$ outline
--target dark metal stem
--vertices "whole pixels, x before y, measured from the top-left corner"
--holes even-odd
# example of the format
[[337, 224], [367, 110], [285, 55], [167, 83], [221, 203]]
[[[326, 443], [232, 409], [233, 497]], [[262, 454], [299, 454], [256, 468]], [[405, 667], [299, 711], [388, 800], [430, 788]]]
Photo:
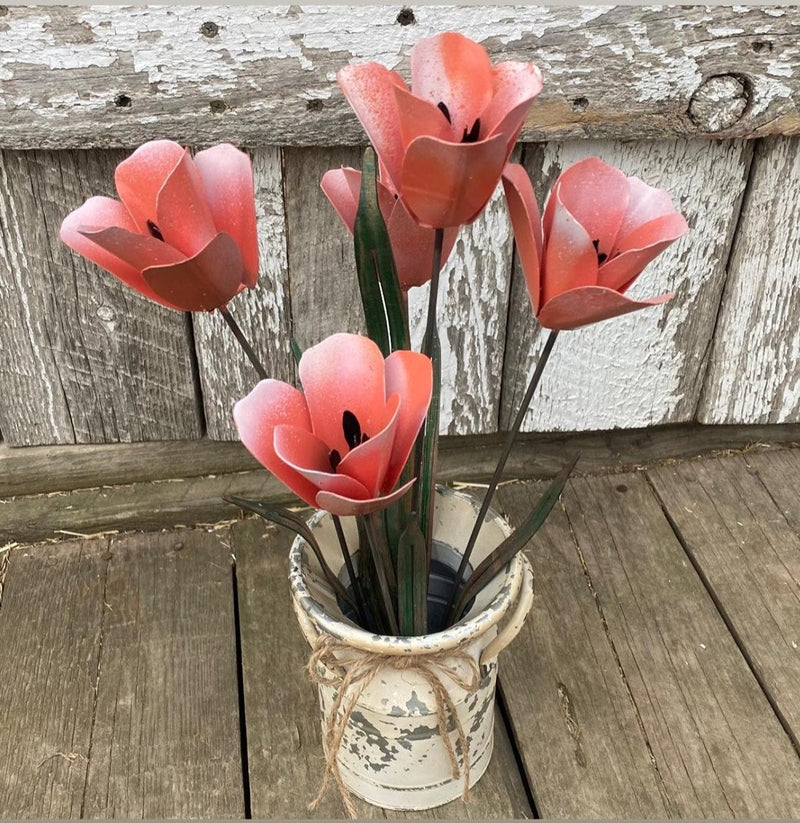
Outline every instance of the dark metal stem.
[[477, 518], [459, 566], [446, 612], [449, 620], [455, 598], [460, 586], [474, 546], [506, 464], [515, 440], [528, 409], [558, 335], [558, 331], [552, 330], [547, 339], [516, 416], [509, 431], [502, 451], [484, 498]]
[[369, 629], [365, 604], [363, 593], [353, 565], [352, 559], [349, 551], [340, 518], [335, 515], [331, 515], [339, 542], [347, 572], [352, 586], [359, 619], [361, 626], [366, 629]]
[[258, 374], [260, 379], [266, 379], [268, 375], [243, 333], [240, 327], [228, 310], [227, 304], [218, 308], [219, 313], [220, 312]]

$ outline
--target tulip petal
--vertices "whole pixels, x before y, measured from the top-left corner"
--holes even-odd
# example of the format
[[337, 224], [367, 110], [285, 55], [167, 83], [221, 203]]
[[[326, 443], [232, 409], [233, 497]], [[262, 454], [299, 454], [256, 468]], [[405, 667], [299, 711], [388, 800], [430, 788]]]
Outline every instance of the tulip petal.
[[414, 95], [404, 87], [397, 86], [394, 90], [397, 105], [398, 117], [398, 126], [404, 145], [408, 145], [411, 141], [420, 136], [428, 136], [456, 143], [461, 141], [462, 133], [454, 127], [439, 108], [428, 101]]
[[399, 189], [404, 147], [399, 128], [399, 117], [394, 91], [395, 86], [407, 87], [400, 74], [376, 63], [345, 66], [337, 74], [338, 84], [360, 121], [395, 189]]
[[672, 298], [674, 294], [670, 293], [646, 300], [639, 301], [628, 298], [614, 290], [596, 286], [586, 286], [564, 292], [545, 303], [538, 316], [539, 323], [545, 328], [556, 330], [570, 330], [652, 306], [661, 304]]
[[93, 237], [94, 233], [113, 228], [126, 233], [138, 236], [137, 228], [125, 206], [118, 201], [105, 197], [92, 197], [63, 220], [60, 231], [60, 238], [68, 246], [92, 262], [107, 270], [127, 285], [146, 297], [170, 308], [177, 308], [156, 295], [142, 277], [140, 268], [134, 265], [113, 251], [98, 244]]
[[[414, 95], [428, 101], [434, 108], [443, 102], [448, 109], [449, 118], [456, 135], [456, 140], [460, 140], [463, 133], [471, 130], [491, 101], [493, 92], [493, 77], [492, 66], [486, 51], [481, 45], [456, 32], [447, 32], [417, 41], [411, 53], [411, 89]], [[486, 134], [481, 123], [480, 136]]]
[[[155, 222], [165, 242], [183, 252], [187, 257], [191, 257], [207, 246], [212, 239], [219, 234], [215, 226], [207, 200], [204, 183], [188, 151], [186, 150], [178, 163], [163, 182], [156, 201], [157, 213]], [[241, 261], [237, 274], [241, 283]]]
[[387, 508], [408, 492], [416, 481], [412, 480], [388, 495], [369, 499], [354, 499], [326, 491], [320, 491], [316, 498], [316, 506], [338, 516], [354, 516], [367, 514]]
[[518, 164], [507, 164], [504, 169], [502, 180], [520, 262], [526, 281], [534, 313], [538, 313], [541, 303], [541, 267], [543, 242], [540, 212], [531, 181], [525, 168]]
[[[597, 255], [605, 255], [604, 259], [611, 255], [628, 204], [629, 190], [627, 178], [620, 170], [607, 164], [595, 157], [589, 157], [572, 165], [560, 175], [553, 190], [562, 204], [589, 235], [590, 241], [596, 241]], [[555, 205], [552, 196], [547, 205], [544, 222], [545, 234], [549, 235], [552, 214], [547, 214]]]
[[445, 228], [471, 223], [480, 214], [495, 190], [506, 159], [506, 144], [502, 134], [492, 138], [474, 143], [455, 144], [429, 137], [419, 137], [409, 145], [403, 163], [401, 193], [405, 204], [411, 214], [421, 225], [436, 228]]
[[433, 377], [431, 359], [417, 352], [398, 350], [389, 355], [385, 360], [386, 392], [390, 395], [399, 395], [401, 402], [390, 461], [385, 480], [384, 489], [392, 489], [402, 472], [418, 434], [427, 414], [432, 395]]
[[547, 238], [543, 257], [542, 300], [545, 304], [561, 293], [583, 286], [596, 286], [598, 271], [597, 255], [589, 236], [584, 228], [563, 205], [559, 198], [559, 190], [555, 189], [550, 199], [554, 204], [552, 211], [552, 222]]
[[[403, 205], [402, 201], [398, 200], [393, 205], [387, 225], [399, 280], [402, 289], [406, 291], [413, 286], [421, 286], [431, 279], [431, 262], [433, 258], [435, 235], [435, 230], [421, 226], [416, 222]], [[442, 253], [442, 266], [446, 262], [455, 244], [458, 235], [459, 227], [451, 227], [444, 230]]]
[[503, 134], [507, 139], [509, 153], [521, 130], [531, 103], [541, 91], [543, 86], [542, 75], [539, 69], [532, 64], [513, 61], [507, 61], [493, 67], [493, 81], [494, 93], [491, 101], [481, 116], [482, 133], [488, 136]]
[[162, 298], [187, 311], [211, 311], [225, 305], [241, 290], [241, 256], [238, 246], [229, 235], [222, 233], [215, 237], [193, 257], [170, 265], [155, 265], [143, 270], [143, 277], [153, 291]]
[[152, 265], [171, 265], [186, 261], [185, 255], [171, 246], [150, 236], [125, 230], [116, 226], [98, 230], [80, 227], [78, 233], [102, 248], [107, 252], [126, 262], [130, 266], [141, 272]]
[[386, 475], [393, 453], [397, 427], [398, 411], [401, 407], [400, 396], [394, 395], [389, 398], [387, 405], [391, 412], [391, 416], [386, 426], [367, 440], [344, 455], [337, 468], [337, 472], [352, 477], [364, 486], [371, 496], [392, 489], [396, 481], [388, 482]]
[[327, 491], [353, 499], [364, 499], [369, 497], [369, 491], [354, 478], [333, 471], [329, 459], [330, 452], [327, 446], [309, 431], [293, 425], [280, 425], [275, 428], [273, 436], [275, 454], [286, 466], [295, 471], [316, 487], [317, 491]]
[[651, 221], [641, 226], [622, 240], [621, 253], [601, 266], [598, 273], [598, 285], [624, 292], [652, 260], [688, 230], [688, 226], [682, 215], [674, 212]]
[[305, 502], [314, 506], [318, 488], [293, 468], [286, 464], [277, 457], [274, 446], [274, 429], [282, 424], [311, 429], [311, 421], [303, 394], [292, 386], [274, 379], [267, 379], [259, 382], [250, 393], [235, 404], [233, 411], [234, 420], [242, 443], [255, 458]]
[[668, 192], [649, 186], [637, 177], [630, 177], [626, 179], [629, 187], [629, 197], [627, 209], [619, 230], [616, 251], [623, 251], [619, 246], [626, 236], [632, 233], [636, 228], [666, 215], [677, 213]]
[[253, 173], [250, 157], [232, 145], [225, 142], [200, 152], [195, 156], [194, 161], [204, 184], [206, 198], [216, 230], [230, 235], [238, 245], [241, 252], [244, 271], [244, 282], [250, 289], [255, 287], [258, 274], [258, 248]]
[[378, 346], [367, 337], [338, 332], [306, 350], [300, 360], [299, 373], [311, 417], [313, 433], [332, 449], [336, 449], [343, 456], [350, 448], [343, 431], [343, 413], [348, 410], [356, 417], [363, 433], [371, 437], [384, 428], [388, 421], [384, 380], [384, 359]]
[[140, 232], [149, 234], [148, 221], [157, 222], [157, 202], [158, 194], [165, 180], [181, 161], [186, 153], [183, 147], [171, 140], [157, 140], [148, 142], [136, 149], [133, 154], [118, 165], [115, 172], [115, 185], [122, 201], [129, 211]]
[[351, 168], [343, 167], [342, 168], [329, 170], [323, 176], [320, 183], [320, 187], [350, 233], [353, 233], [360, 195], [361, 179], [361, 172]]

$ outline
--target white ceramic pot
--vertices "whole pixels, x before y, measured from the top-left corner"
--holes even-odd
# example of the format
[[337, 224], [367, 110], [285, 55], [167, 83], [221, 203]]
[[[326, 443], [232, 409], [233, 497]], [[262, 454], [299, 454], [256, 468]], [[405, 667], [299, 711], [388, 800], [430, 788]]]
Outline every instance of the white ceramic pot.
[[[521, 552], [477, 595], [463, 619], [445, 631], [414, 637], [381, 636], [361, 629], [345, 616], [306, 541], [296, 538], [290, 553], [290, 582], [296, 614], [305, 637], [318, 653], [312, 666], [318, 683], [326, 757], [335, 748], [335, 767], [346, 789], [375, 805], [388, 809], [420, 810], [442, 805], [460, 796], [483, 775], [492, 754], [497, 654], [519, 631], [532, 603], [533, 577], [529, 562]], [[434, 529], [435, 557], [454, 556], [456, 566], [478, 513], [479, 503], [467, 494], [437, 487]], [[308, 520], [330, 567], [346, 581], [340, 547], [329, 515], [319, 511]], [[511, 532], [506, 522], [490, 510], [470, 558], [475, 567]], [[355, 522], [349, 518], [341, 519], [351, 553], [358, 544]], [[441, 729], [447, 728], [448, 741], [442, 738]]]

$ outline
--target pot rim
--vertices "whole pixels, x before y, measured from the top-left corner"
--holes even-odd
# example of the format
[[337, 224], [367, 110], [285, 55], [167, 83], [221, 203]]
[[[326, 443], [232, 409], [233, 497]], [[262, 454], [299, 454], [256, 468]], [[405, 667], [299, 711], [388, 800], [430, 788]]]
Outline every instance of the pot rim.
[[[523, 581], [525, 559], [520, 551], [498, 574], [505, 575], [503, 586], [489, 603], [472, 617], [466, 617], [444, 631], [409, 637], [376, 634], [339, 619], [327, 612], [311, 594], [303, 577], [302, 554], [306, 541], [298, 535], [291, 545], [289, 581], [295, 605], [309, 618], [314, 629], [361, 650], [384, 655], [431, 654], [457, 648], [481, 636], [501, 621], [519, 596]], [[476, 509], [474, 498], [454, 489], [437, 487], [437, 494], [452, 494]], [[498, 513], [490, 508], [486, 520], [493, 520], [505, 535], [510, 534], [510, 527]], [[330, 514], [325, 510], [317, 510], [307, 521], [311, 528]]]

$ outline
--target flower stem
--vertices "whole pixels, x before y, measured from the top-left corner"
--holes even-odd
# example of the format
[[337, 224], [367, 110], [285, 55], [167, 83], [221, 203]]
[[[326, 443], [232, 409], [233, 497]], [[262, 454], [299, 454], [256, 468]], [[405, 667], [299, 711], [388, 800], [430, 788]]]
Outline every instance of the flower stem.
[[454, 583], [447, 609], [447, 623], [452, 618], [451, 612], [457, 593], [461, 586], [464, 574], [479, 533], [489, 508], [515, 440], [528, 409], [558, 335], [558, 331], [552, 330], [547, 339], [516, 416], [509, 431], [503, 448], [463, 555]]
[[[383, 522], [380, 512], [365, 515], [363, 519], [366, 528], [381, 596], [391, 632], [396, 636], [400, 635], [395, 609], [396, 592], [397, 586], [392, 567], [390, 555], [383, 528]], [[395, 598], [391, 597], [393, 588], [395, 592]]]
[[223, 317], [255, 369], [258, 374], [260, 379], [266, 379], [268, 375], [243, 333], [240, 327], [228, 310], [227, 304], [217, 308]]
[[363, 628], [368, 629], [367, 615], [363, 593], [353, 565], [351, 556], [347, 546], [346, 538], [339, 517], [335, 515], [331, 515], [340, 545], [345, 565], [352, 587], [360, 623]]

